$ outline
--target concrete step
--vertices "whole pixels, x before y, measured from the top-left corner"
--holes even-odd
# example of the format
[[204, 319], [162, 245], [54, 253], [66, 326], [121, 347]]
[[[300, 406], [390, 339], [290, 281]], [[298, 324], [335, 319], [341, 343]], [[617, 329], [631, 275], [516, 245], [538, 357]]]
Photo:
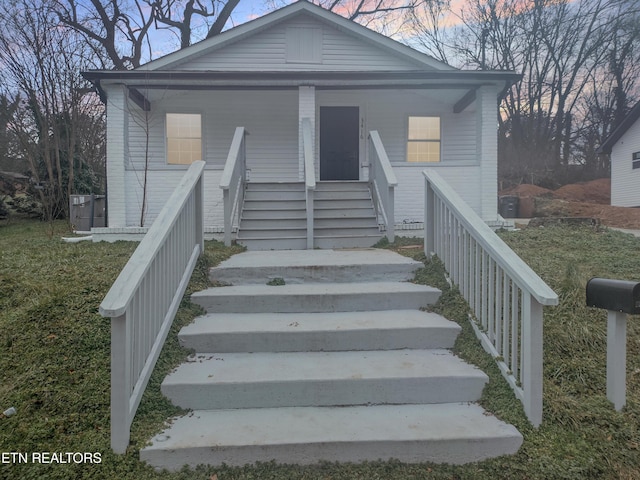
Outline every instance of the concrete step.
[[458, 324], [434, 313], [415, 310], [391, 310], [374, 312], [294, 313], [244, 313], [210, 314], [196, 318], [193, 323], [182, 328], [179, 335], [181, 345], [198, 353], [269, 352], [339, 351], [452, 348], [461, 329]]
[[358, 226], [325, 227], [320, 227], [314, 228], [314, 237], [337, 237], [360, 236], [375, 236], [380, 237], [381, 235], [379, 227], [375, 223], [374, 225]]
[[300, 219], [306, 222], [306, 209], [304, 206], [300, 208], [277, 208], [267, 209], [256, 203], [253, 205], [245, 205], [241, 215], [243, 220], [258, 219], [266, 219], [270, 221], [280, 219]]
[[246, 186], [246, 190], [249, 191], [304, 191], [305, 187], [304, 182], [271, 182], [267, 183], [253, 182], [249, 182], [245, 184]]
[[279, 238], [306, 237], [306, 223], [304, 226], [288, 227], [271, 225], [271, 227], [251, 228], [247, 228], [241, 223], [237, 236], [239, 240], [258, 238]]
[[363, 235], [333, 235], [326, 236], [316, 235], [314, 239], [314, 244], [316, 248], [325, 249], [337, 249], [360, 248], [372, 247], [382, 239], [383, 235], [379, 232], [377, 234]]
[[362, 207], [351, 207], [347, 209], [341, 208], [335, 208], [331, 207], [323, 208], [314, 203], [314, 216], [315, 220], [329, 218], [329, 219], [348, 218], [353, 218], [355, 217], [360, 218], [365, 217], [372, 218], [376, 218], [372, 204], [369, 201], [369, 204]]
[[264, 199], [257, 200], [245, 199], [243, 207], [243, 210], [257, 210], [261, 211], [284, 210], [298, 210], [303, 209], [306, 213], [306, 205], [305, 200], [262, 200]]
[[305, 201], [305, 191], [289, 190], [247, 190], [245, 193], [245, 201], [265, 201], [269, 200], [282, 201], [290, 200]]
[[240, 230], [262, 229], [273, 228], [279, 229], [280, 228], [297, 228], [306, 229], [306, 219], [302, 218], [279, 218], [275, 219], [271, 218], [267, 219], [263, 218], [255, 219], [250, 219], [242, 218], [240, 226]]
[[320, 283], [278, 286], [258, 285], [248, 285], [211, 288], [192, 294], [191, 300], [211, 313], [253, 313], [270, 312], [274, 313], [303, 312], [369, 311], [407, 309], [416, 309], [430, 305], [436, 302], [440, 295], [440, 290], [428, 286], [397, 282], [366, 282], [362, 283]]
[[372, 200], [369, 196], [368, 198], [356, 199], [343, 199], [339, 198], [329, 199], [322, 199], [314, 200], [314, 210], [319, 209], [324, 209], [328, 208], [339, 209], [368, 208], [373, 208]]
[[371, 196], [368, 190], [316, 190], [314, 197], [314, 201], [331, 200], [366, 200], [371, 201]]
[[273, 252], [267, 255], [261, 252], [248, 251], [233, 256], [210, 270], [209, 278], [213, 281], [236, 285], [245, 284], [265, 284], [275, 278], [283, 278], [287, 284], [302, 283], [369, 281], [405, 281], [413, 279], [416, 271], [423, 267], [422, 263], [390, 251], [381, 249], [359, 249], [357, 250], [312, 250]]
[[368, 182], [354, 181], [319, 181], [316, 185], [316, 191], [353, 191], [357, 190], [362, 191], [369, 191], [369, 186]]
[[373, 227], [378, 228], [377, 222], [374, 216], [355, 217], [321, 218], [314, 219], [314, 228], [332, 228], [355, 227]]
[[335, 462], [358, 462], [394, 459], [409, 463], [430, 462], [456, 464], [476, 462], [489, 458], [516, 453], [524, 440], [515, 428], [488, 414], [478, 405], [463, 403], [429, 405], [394, 405], [339, 407], [295, 407], [289, 408], [210, 411], [194, 411], [183, 417], [172, 419], [170, 427], [154, 437], [150, 445], [141, 450], [139, 457], [159, 469], [178, 470], [186, 464], [194, 467], [199, 464], [239, 466], [274, 460], [279, 463], [294, 464], [314, 464], [322, 461]]
[[299, 236], [283, 237], [285, 236], [269, 237], [243, 238], [239, 235], [236, 239], [237, 243], [244, 246], [249, 250], [262, 251], [275, 250], [298, 250], [306, 248], [307, 242], [306, 235], [304, 236]]
[[432, 349], [428, 350], [414, 350], [260, 353], [205, 353], [192, 356], [164, 379], [161, 387], [163, 394], [177, 406], [188, 409], [265, 408], [299, 406], [340, 406], [378, 404], [403, 404], [471, 402], [479, 399], [488, 377], [481, 370], [464, 362], [447, 350]]

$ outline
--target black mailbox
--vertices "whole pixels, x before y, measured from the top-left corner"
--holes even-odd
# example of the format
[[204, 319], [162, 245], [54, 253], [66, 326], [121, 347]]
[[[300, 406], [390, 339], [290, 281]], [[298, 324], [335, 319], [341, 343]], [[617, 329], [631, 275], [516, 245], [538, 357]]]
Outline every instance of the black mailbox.
[[593, 278], [587, 282], [586, 291], [586, 301], [588, 306], [632, 314], [640, 314], [640, 282], [598, 278]]

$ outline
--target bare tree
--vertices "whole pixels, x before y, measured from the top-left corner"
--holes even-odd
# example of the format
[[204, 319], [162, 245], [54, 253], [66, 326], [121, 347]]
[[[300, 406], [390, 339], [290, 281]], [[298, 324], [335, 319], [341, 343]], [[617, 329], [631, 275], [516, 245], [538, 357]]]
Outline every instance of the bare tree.
[[4, 4], [0, 11], [0, 20], [4, 26], [0, 34], [0, 61], [4, 67], [2, 74], [5, 82], [22, 99], [9, 125], [12, 132], [19, 142], [21, 156], [27, 164], [30, 172], [35, 181], [36, 193], [44, 209], [44, 214], [47, 220], [68, 216], [68, 197], [73, 193], [77, 183], [79, 173], [84, 174], [87, 166], [80, 136], [82, 125], [92, 121], [98, 102], [80, 75], [81, 71], [90, 67], [91, 53], [83, 39], [60, 27], [47, 4], [37, 0], [20, 0], [12, 6]]
[[[523, 79], [509, 90], [502, 105], [499, 160], [500, 174], [514, 182], [529, 181], [552, 184], [568, 177], [571, 166], [581, 162], [588, 150], [595, 151], [594, 145], [585, 150], [585, 126], [593, 117], [586, 104], [608, 103], [600, 92], [602, 81], [608, 77], [611, 85], [610, 98], [617, 106], [610, 111], [619, 119], [637, 73], [631, 60], [638, 49], [637, 17], [637, 2], [624, 0], [473, 0], [457, 11], [428, 16], [427, 23], [421, 22], [419, 15], [414, 21], [420, 41], [432, 52], [449, 59], [464, 68], [512, 70], [523, 74]], [[433, 45], [440, 39], [441, 46]]]
[[84, 36], [93, 48], [102, 50], [98, 58], [102, 57], [103, 51], [116, 69], [126, 69], [139, 66], [143, 57], [143, 52], [148, 43], [148, 33], [153, 23], [154, 19], [145, 3], [136, 0], [131, 3], [126, 0], [53, 0], [52, 7], [61, 22]]
[[12, 98], [7, 94], [0, 94], [0, 170], [15, 170], [15, 161], [9, 158], [11, 138], [9, 127], [11, 121], [18, 107], [20, 101], [19, 97]]

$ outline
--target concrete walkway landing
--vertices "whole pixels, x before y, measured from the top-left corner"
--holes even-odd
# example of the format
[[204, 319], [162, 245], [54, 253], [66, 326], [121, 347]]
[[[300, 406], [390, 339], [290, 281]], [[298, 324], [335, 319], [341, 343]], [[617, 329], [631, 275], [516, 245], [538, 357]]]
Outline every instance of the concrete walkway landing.
[[307, 250], [247, 251], [232, 257], [211, 270], [210, 280], [234, 285], [249, 284], [264, 284], [275, 278], [282, 278], [287, 283], [329, 282], [378, 281], [407, 281], [413, 278], [414, 272], [423, 265], [409, 258], [384, 249], [364, 248], [366, 249]]
[[[516, 452], [523, 441], [519, 431], [475, 405], [488, 378], [482, 371], [458, 358], [451, 351], [461, 326], [425, 309], [439, 300], [440, 290], [409, 282], [422, 264], [384, 249], [347, 250], [249, 251], [231, 258], [209, 272], [212, 280], [225, 285], [192, 294], [192, 299], [208, 312], [180, 331], [180, 344], [196, 352], [164, 379], [161, 391], [176, 405], [191, 410], [187, 415], [169, 420], [170, 425], [139, 453], [141, 458], [157, 468], [179, 471], [184, 464], [241, 465], [274, 460], [281, 463], [356, 462], [395, 459], [408, 462], [468, 463]], [[284, 278], [284, 285], [266, 285], [273, 278]]]

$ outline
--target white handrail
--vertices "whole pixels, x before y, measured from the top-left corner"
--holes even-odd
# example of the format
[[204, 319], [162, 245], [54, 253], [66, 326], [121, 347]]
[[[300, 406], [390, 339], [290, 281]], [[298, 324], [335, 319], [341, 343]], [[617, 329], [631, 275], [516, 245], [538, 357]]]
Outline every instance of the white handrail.
[[393, 242], [395, 238], [394, 190], [398, 183], [378, 132], [372, 130], [369, 134], [369, 138], [371, 142], [370, 155], [370, 165], [369, 180], [376, 209], [382, 216], [386, 229], [386, 236], [389, 241]]
[[224, 221], [224, 242], [226, 246], [230, 246], [234, 219], [240, 212], [244, 198], [244, 188], [246, 173], [246, 136], [248, 133], [244, 127], [237, 127], [235, 132], [221, 178], [220, 183], [220, 187], [223, 191]]
[[471, 323], [484, 348], [494, 356], [502, 373], [524, 406], [525, 412], [533, 425], [538, 427], [542, 420], [542, 385], [543, 379], [542, 360], [543, 305], [558, 305], [558, 297], [538, 275], [499, 238], [493, 231], [434, 170], [424, 170], [425, 184], [425, 238], [424, 251], [427, 256], [437, 255], [443, 263], [452, 280], [459, 288], [475, 315], [475, 319]]
[[198, 258], [204, 247], [203, 226], [203, 174], [205, 162], [197, 161], [192, 164], [108, 292], [100, 306], [101, 316], [111, 317], [111, 446], [115, 453], [124, 453], [129, 443], [130, 426], [176, 313]]
[[302, 125], [303, 151], [304, 161], [304, 165], [306, 201], [307, 235], [307, 249], [314, 249], [314, 191], [316, 187], [315, 171], [313, 149], [312, 133], [311, 128], [311, 123], [309, 118], [302, 118]]

